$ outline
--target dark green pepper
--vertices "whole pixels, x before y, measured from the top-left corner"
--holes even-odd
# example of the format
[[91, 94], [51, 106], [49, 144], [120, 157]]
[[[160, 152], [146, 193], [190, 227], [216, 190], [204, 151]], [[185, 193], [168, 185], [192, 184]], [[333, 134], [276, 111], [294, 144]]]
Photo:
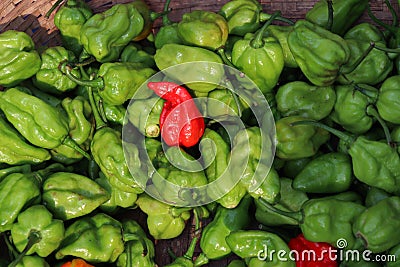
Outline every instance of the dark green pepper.
[[379, 114], [382, 118], [387, 121], [396, 124], [400, 123], [399, 115], [400, 117], [399, 110], [400, 104], [397, 100], [400, 92], [399, 88], [400, 82], [400, 75], [395, 75], [386, 79], [380, 86], [378, 98], [376, 102], [376, 106], [378, 110]]
[[366, 207], [370, 207], [375, 205], [382, 200], [391, 196], [392, 195], [383, 190], [375, 187], [370, 187], [367, 192], [365, 198], [365, 205]]
[[22, 81], [31, 77], [40, 69], [41, 63], [41, 59], [39, 54], [35, 49], [35, 45], [31, 37], [27, 34], [25, 32], [13, 30], [9, 30], [0, 34], [0, 49], [1, 53], [0, 62], [0, 85], [6, 87], [11, 87], [16, 85]]
[[388, 251], [387, 255], [394, 255], [395, 258], [394, 261], [388, 261], [386, 264], [387, 267], [399, 267], [400, 259], [400, 244], [397, 245], [393, 247]]

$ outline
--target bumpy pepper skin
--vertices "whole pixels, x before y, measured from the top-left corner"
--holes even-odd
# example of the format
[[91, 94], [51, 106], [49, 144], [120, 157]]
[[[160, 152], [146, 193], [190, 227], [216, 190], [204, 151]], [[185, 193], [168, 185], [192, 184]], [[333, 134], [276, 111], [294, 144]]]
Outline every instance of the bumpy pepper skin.
[[304, 120], [304, 118], [297, 116], [290, 116], [279, 119], [276, 123], [276, 137], [277, 141], [276, 150], [276, 154], [279, 158], [284, 159], [295, 159], [313, 156], [316, 154], [320, 146], [329, 140], [330, 136], [328, 132], [315, 127], [310, 127], [310, 125], [299, 125], [295, 127], [291, 127], [291, 123], [298, 121]]
[[178, 24], [178, 33], [183, 42], [191, 45], [198, 46], [213, 50], [220, 48], [224, 45], [228, 37], [229, 30], [228, 25], [224, 17], [216, 13], [210, 11], [196, 10], [189, 13], [185, 13], [182, 18], [182, 19]]
[[24, 32], [13, 30], [9, 30], [0, 34], [0, 49], [1, 53], [0, 62], [0, 85], [6, 87], [11, 87], [16, 85], [22, 81], [31, 77], [40, 69], [41, 63], [41, 59], [38, 52], [35, 49], [35, 45], [31, 37]]
[[68, 117], [69, 127], [69, 134], [74, 141], [78, 144], [82, 144], [87, 141], [90, 136], [92, 130], [91, 115], [92, 110], [89, 103], [83, 96], [78, 96], [73, 99], [68, 97], [63, 99], [61, 103], [62, 107], [66, 112]]
[[49, 176], [43, 184], [42, 189], [42, 201], [55, 216], [63, 220], [67, 220], [89, 214], [103, 203], [108, 200], [110, 196], [106, 190], [88, 177], [74, 173], [64, 172], [58, 172]]
[[356, 237], [362, 240], [365, 248], [370, 250], [374, 253], [378, 253], [386, 251], [400, 242], [400, 234], [398, 230], [400, 226], [400, 222], [398, 219], [400, 215], [400, 197], [396, 196], [392, 196], [382, 200], [375, 205], [366, 209], [365, 211], [358, 216], [353, 225], [353, 232]]
[[[260, 230], [239, 230], [231, 233], [226, 237], [226, 241], [233, 253], [244, 259], [250, 259], [250, 262], [248, 266], [262, 266], [294, 267], [296, 266], [295, 262], [289, 259], [289, 255], [290, 249], [284, 240], [276, 234]], [[269, 254], [272, 250], [277, 251], [283, 251], [287, 252], [283, 256], [284, 260], [279, 260], [278, 257], [269, 258]], [[251, 261], [260, 261], [259, 265], [255, 263], [251, 263]]]
[[345, 191], [349, 189], [353, 180], [352, 171], [351, 158], [346, 154], [338, 152], [333, 152], [324, 154], [314, 159], [306, 165], [304, 169], [293, 179], [293, 187], [298, 190], [309, 193], [337, 193]]
[[310, 82], [318, 86], [328, 86], [333, 84], [337, 78], [339, 74], [341, 66], [347, 63], [350, 57], [350, 50], [345, 40], [339, 36], [319, 26], [304, 20], [299, 20], [295, 23], [293, 31], [288, 35], [288, 45], [299, 67]]
[[35, 255], [33, 256], [24, 256], [21, 260], [15, 267], [50, 267], [50, 266], [45, 260], [43, 257], [40, 257]]
[[31, 143], [37, 146], [50, 149], [59, 146], [68, 135], [68, 124], [66, 119], [57, 108], [53, 107], [36, 97], [23, 92], [15, 88], [11, 88], [3, 92], [0, 92], [0, 108], [4, 113], [11, 124]]
[[389, 122], [396, 124], [400, 124], [400, 102], [398, 101], [400, 94], [400, 75], [396, 75], [388, 78], [383, 82], [379, 90], [379, 95], [376, 104], [379, 114], [383, 119]]
[[124, 244], [122, 236], [122, 227], [121, 223], [109, 216], [103, 213], [97, 213], [96, 215], [89, 217], [82, 217], [72, 223], [65, 231], [65, 237], [55, 255], [56, 259], [61, 259], [67, 256], [70, 256], [84, 259], [86, 261], [95, 263], [100, 262], [106, 263], [109, 262], [115, 262], [124, 250]]
[[46, 207], [42, 205], [34, 205], [19, 214], [16, 222], [11, 229], [11, 236], [14, 244], [19, 251], [22, 252], [28, 244], [28, 239], [33, 233], [39, 235], [39, 241], [36, 243], [28, 250], [27, 255], [35, 253], [42, 257], [46, 257], [57, 249], [64, 237], [64, 225], [62, 221], [57, 219], [53, 219], [52, 213], [46, 209]]
[[279, 87], [275, 96], [275, 98], [277, 105], [277, 109], [283, 117], [295, 115], [311, 119], [320, 120], [328, 116], [331, 112], [336, 102], [336, 94], [333, 86], [320, 87], [318, 86], [312, 85], [302, 81], [293, 81], [285, 84]]
[[49, 152], [45, 149], [33, 146], [25, 142], [18, 132], [13, 129], [1, 116], [0, 118], [0, 135], [2, 141], [0, 147], [0, 162], [5, 163], [11, 165], [16, 165], [28, 163], [29, 164], [37, 164], [49, 160], [50, 156]]
[[[197, 92], [206, 93], [216, 88], [224, 75], [224, 70], [221, 64], [223, 63], [221, 58], [215, 53], [209, 50], [203, 48], [177, 44], [166, 44], [157, 50], [154, 57], [157, 67], [165, 72], [170, 77], [177, 80], [182, 81], [183, 78], [192, 83], [186, 84], [189, 88]], [[188, 67], [183, 66], [178, 69], [185, 72], [185, 77], [182, 77], [181, 72], [177, 73], [174, 67], [171, 71], [165, 70], [169, 67], [184, 63], [192, 62], [194, 61], [198, 62], [195, 69], [190, 63]], [[192, 82], [193, 81], [209, 81], [207, 82]]]
[[55, 26], [59, 29], [62, 41], [62, 45], [69, 50], [75, 53], [74, 54], [78, 56], [82, 51], [83, 47], [80, 40], [80, 31], [83, 25], [93, 14], [92, 10], [90, 8], [84, 1], [80, 0], [68, 0], [56, 13], [54, 16], [54, 22]]
[[[368, 0], [336, 0], [332, 1], [333, 13], [333, 19], [331, 31], [336, 34], [343, 35], [353, 24], [364, 12], [368, 6]], [[307, 12], [305, 16], [307, 20], [316, 24], [322, 27], [327, 27], [328, 21], [328, 5], [326, 0], [320, 0]]]
[[[94, 15], [87, 20], [81, 28], [80, 40], [84, 48], [87, 52], [95, 57], [97, 61], [104, 63], [114, 61], [119, 57], [122, 50], [125, 46], [142, 32], [145, 22], [143, 17], [135, 6], [134, 2], [130, 3], [124, 4], [117, 4], [103, 12]], [[125, 25], [122, 28], [121, 25]]]
[[232, 209], [229, 209], [219, 206], [213, 220], [203, 229], [202, 236], [200, 242], [200, 247], [208, 259], [218, 259], [228, 255], [231, 253], [231, 249], [226, 242], [226, 238], [231, 232], [243, 229], [250, 223], [249, 217], [247, 213], [252, 200], [251, 196], [245, 196], [241, 201], [238, 206]]
[[144, 50], [140, 45], [135, 43], [130, 43], [132, 44], [127, 45], [122, 51], [120, 58], [121, 61], [124, 62], [140, 63], [141, 64], [145, 67], [151, 68], [155, 68], [156, 67], [154, 59], [154, 55], [149, 53], [149, 52]]

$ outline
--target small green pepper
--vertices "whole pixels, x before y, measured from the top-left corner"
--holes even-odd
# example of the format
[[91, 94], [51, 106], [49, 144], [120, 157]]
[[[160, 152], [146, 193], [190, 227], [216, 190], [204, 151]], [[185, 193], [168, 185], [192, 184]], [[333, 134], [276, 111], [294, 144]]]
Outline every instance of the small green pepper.
[[16, 85], [22, 81], [31, 77], [40, 69], [41, 63], [41, 59], [39, 54], [35, 49], [35, 45], [31, 37], [27, 34], [25, 32], [13, 30], [9, 30], [0, 34], [0, 49], [1, 53], [0, 62], [0, 85], [6, 87], [11, 87]]
[[15, 246], [19, 252], [21, 252], [26, 255], [30, 255], [35, 253], [42, 257], [47, 257], [54, 251], [57, 249], [64, 237], [64, 225], [62, 221], [57, 219], [53, 219], [53, 215], [42, 205], [34, 205], [25, 210], [18, 215], [17, 222], [12, 225], [11, 232], [11, 237]]
[[376, 106], [380, 116], [387, 121], [396, 124], [400, 123], [399, 115], [400, 116], [399, 112], [400, 104], [397, 100], [400, 93], [400, 75], [394, 75], [384, 80], [380, 87], [379, 92], [378, 98], [376, 102]]

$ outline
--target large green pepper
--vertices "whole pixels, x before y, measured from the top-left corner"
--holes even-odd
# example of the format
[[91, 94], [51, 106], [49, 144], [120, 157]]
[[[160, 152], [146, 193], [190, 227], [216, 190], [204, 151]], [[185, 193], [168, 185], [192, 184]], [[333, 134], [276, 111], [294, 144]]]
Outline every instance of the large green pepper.
[[293, 188], [308, 193], [337, 193], [345, 191], [349, 189], [353, 181], [351, 159], [347, 154], [336, 152], [333, 152], [324, 154], [314, 159], [305, 166], [303, 170], [293, 179]]
[[[177, 44], [166, 44], [157, 50], [154, 57], [157, 67], [164, 72], [167, 76], [185, 83], [186, 81], [191, 82], [186, 85], [193, 90], [202, 93], [207, 93], [216, 88], [224, 76], [223, 62], [219, 55], [209, 50], [203, 48]], [[196, 61], [195, 69], [193, 64], [182, 64], [187, 63]], [[173, 66], [176, 68], [166, 69]], [[180, 75], [185, 72], [184, 76]]]
[[5, 163], [12, 165], [24, 164], [25, 163], [35, 164], [43, 162], [49, 160], [50, 156], [49, 152], [45, 149], [33, 146], [25, 142], [18, 132], [13, 129], [1, 116], [0, 118], [0, 133], [2, 141], [0, 147], [0, 162]]
[[183, 15], [181, 20], [178, 24], [178, 33], [183, 42], [189, 45], [200, 46], [208, 49], [215, 50], [224, 46], [228, 37], [229, 30], [227, 22], [224, 17], [216, 13], [209, 11], [200, 10], [196, 10]]
[[350, 55], [350, 50], [345, 40], [339, 36], [313, 23], [303, 20], [298, 20], [288, 38], [288, 43], [289, 47], [292, 52], [295, 59], [303, 73], [308, 78], [310, 82], [318, 86], [328, 86], [333, 84], [340, 73], [341, 67], [349, 61]]
[[103, 203], [108, 200], [110, 196], [106, 190], [94, 181], [85, 176], [79, 174], [67, 172], [58, 172], [49, 176], [43, 184], [42, 189], [42, 201], [51, 212], [58, 218], [63, 220], [67, 220], [89, 214]]
[[293, 81], [295, 82], [290, 82], [279, 87], [275, 96], [277, 107], [277, 109], [283, 117], [295, 115], [317, 120], [320, 120], [328, 116], [331, 112], [336, 102], [336, 95], [333, 86], [329, 86], [321, 87], [309, 84], [302, 81]]
[[82, 51], [83, 47], [80, 38], [80, 32], [83, 25], [93, 14], [92, 10], [90, 8], [85, 1], [79, 0], [68, 0], [64, 5], [60, 7], [54, 16], [54, 23], [60, 32], [61, 37], [62, 41], [62, 45], [69, 50], [73, 51], [77, 57]]
[[203, 229], [202, 236], [200, 240], [200, 247], [208, 259], [217, 259], [225, 257], [231, 253], [231, 249], [226, 242], [226, 238], [231, 232], [243, 229], [250, 223], [250, 219], [248, 215], [248, 209], [252, 201], [251, 196], [245, 196], [241, 201], [238, 206], [232, 209], [229, 209], [219, 206], [213, 220]]
[[[306, 19], [322, 27], [328, 27], [334, 33], [341, 35], [343, 35], [364, 12], [368, 6], [368, 0], [336, 0], [332, 1], [333, 15], [332, 21], [330, 23], [329, 21], [328, 4], [326, 0], [320, 0], [309, 10], [307, 12], [305, 16]], [[327, 25], [332, 22], [331, 26]]]
[[400, 124], [400, 113], [399, 115], [400, 102], [398, 101], [399, 97], [400, 89], [400, 75], [395, 75], [386, 79], [382, 84], [379, 90], [378, 98], [376, 102], [376, 106], [378, 110], [380, 116], [385, 120], [392, 123], [396, 124]]
[[[289, 256], [290, 249], [284, 240], [276, 234], [260, 230], [240, 230], [231, 233], [226, 237], [226, 241], [233, 253], [248, 261], [248, 266], [261, 266], [266, 267], [270, 266], [285, 267], [293, 267], [297, 265]], [[279, 251], [280, 255], [275, 257], [270, 258], [271, 251]]]
[[264, 37], [265, 32], [275, 16], [265, 23], [263, 27], [255, 34], [250, 33], [246, 35], [243, 40], [236, 41], [232, 50], [232, 64], [236, 67], [250, 78], [256, 84], [263, 94], [270, 93], [277, 83], [284, 66], [284, 61], [282, 48], [274, 37]]
[[172, 206], [154, 199], [147, 194], [143, 193], [139, 197], [136, 203], [141, 210], [148, 215], [147, 220], [147, 225], [149, 232], [154, 239], [168, 239], [176, 237], [180, 235], [183, 231], [185, 227], [185, 223], [190, 217], [190, 209], [186, 208], [181, 208]]
[[124, 246], [121, 223], [108, 215], [102, 213], [98, 213], [92, 216], [80, 218], [67, 227], [64, 238], [55, 254], [55, 259], [62, 259], [68, 256], [83, 258], [86, 261], [95, 263], [102, 262], [115, 262], [124, 250]]
[[399, 217], [400, 215], [400, 197], [396, 196], [391, 196], [380, 201], [376, 204], [368, 208], [358, 216], [353, 225], [353, 234], [362, 241], [365, 248], [375, 253], [383, 252], [400, 243], [400, 234], [398, 230], [400, 225]]
[[126, 45], [141, 33], [145, 25], [145, 21], [142, 15], [136, 6], [135, 2], [123, 4], [117, 4], [101, 13], [98, 13], [90, 17], [83, 25], [80, 32], [80, 40], [86, 52], [94, 56], [101, 63], [115, 61], [119, 57], [122, 50]]
[[4, 180], [2, 179], [4, 178], [10, 174], [15, 173], [29, 173], [33, 170], [32, 169], [30, 164], [22, 164], [24, 165], [8, 166], [9, 165], [5, 166], [1, 165], [0, 174], [0, 181]]
[[35, 45], [31, 37], [24, 32], [13, 30], [9, 30], [0, 34], [0, 49], [1, 53], [0, 62], [0, 86], [11, 87], [16, 85], [22, 81], [31, 77], [40, 69], [41, 63], [41, 59], [38, 52], [35, 49]]
[[[42, 61], [40, 70], [36, 73], [32, 80], [34, 85], [43, 91], [55, 94], [60, 94], [74, 89], [78, 85], [73, 81], [71, 80], [59, 70], [59, 65], [63, 62], [73, 62], [76, 60], [75, 56], [72, 52], [61, 46], [48, 47], [41, 55]], [[80, 77], [80, 72], [77, 70], [73, 70], [72, 72], [75, 76]]]
[[64, 237], [64, 225], [62, 221], [57, 219], [53, 219], [52, 213], [46, 209], [46, 207], [42, 205], [34, 205], [25, 210], [18, 215], [17, 222], [12, 225], [11, 232], [11, 237], [15, 246], [19, 252], [23, 252], [26, 256], [35, 253], [42, 257], [47, 257], [54, 251], [57, 249]]

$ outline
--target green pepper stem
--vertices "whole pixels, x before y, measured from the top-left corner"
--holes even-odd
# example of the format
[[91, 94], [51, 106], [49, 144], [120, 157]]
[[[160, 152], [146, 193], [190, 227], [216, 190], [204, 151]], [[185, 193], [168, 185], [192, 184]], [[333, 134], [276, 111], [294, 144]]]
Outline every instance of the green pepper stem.
[[225, 49], [222, 47], [221, 47], [216, 50], [216, 51], [221, 58], [224, 64], [225, 64], [231, 67], [236, 68], [234, 64], [229, 60], [225, 53]]
[[87, 89], [89, 98], [89, 102], [92, 108], [92, 112], [95, 119], [96, 126], [96, 130], [98, 130], [102, 128], [107, 126], [107, 125], [104, 120], [102, 120], [98, 107], [94, 98], [93, 92], [93, 88], [90, 86], [88, 86]]
[[344, 71], [346, 72], [340, 70], [340, 74], [344, 75], [353, 72], [361, 63], [368, 55], [376, 45], [374, 42], [371, 42], [369, 46], [357, 60], [349, 67], [347, 71]]
[[104, 88], [104, 81], [102, 78], [98, 78], [93, 80], [83, 80], [79, 78], [72, 74], [72, 67], [66, 62], [62, 62], [59, 67], [60, 71], [64, 73], [69, 79], [79, 85], [84, 86], [99, 88]]
[[373, 87], [368, 85], [360, 85], [354, 84], [354, 89], [359, 92], [371, 99], [371, 102], [374, 103], [376, 102], [379, 94], [377, 90]]
[[269, 25], [271, 25], [274, 20], [281, 14], [280, 11], [276, 11], [271, 17], [262, 27], [255, 35], [253, 39], [250, 42], [250, 46], [255, 49], [256, 49], [260, 48], [264, 46], [263, 36], [265, 32]]
[[332, 0], [327, 0], [328, 12], [328, 19], [326, 29], [330, 31], [332, 30], [333, 24], [333, 18], [334, 20], [333, 16], [334, 12], [333, 7]]
[[[164, 13], [166, 14], [163, 14], [162, 18], [162, 22], [163, 26], [171, 25], [172, 23], [173, 22], [169, 19], [168, 14], [169, 13]], [[164, 5], [163, 11], [166, 12], [170, 11], [169, 10], [169, 5], [171, 0], [166, 0], [165, 4]]]
[[[296, 23], [291, 20], [287, 18], [280, 16], [278, 16], [274, 19], [278, 21], [284, 22], [290, 25], [294, 25]], [[271, 19], [272, 15], [267, 13], [260, 13], [260, 22], [263, 22], [268, 20]]]
[[313, 120], [304, 120], [300, 121], [297, 121], [290, 124], [291, 126], [304, 125], [310, 125], [321, 128], [331, 133], [344, 141], [349, 144], [350, 142], [351, 144], [354, 140], [354, 137], [350, 135], [338, 130], [321, 123]]
[[88, 153], [77, 144], [70, 136], [66, 136], [66, 138], [62, 141], [62, 145], [63, 144], [72, 148], [76, 151], [83, 155], [83, 156], [89, 160], [91, 160], [91, 157], [89, 153]]
[[51, 14], [64, 0], [57, 0], [53, 5], [48, 11], [45, 15], [45, 18], [49, 18]]
[[301, 211], [297, 212], [289, 212], [281, 210], [275, 207], [266, 201], [265, 199], [259, 198], [259, 203], [265, 208], [271, 211], [286, 217], [293, 219], [299, 223], [297, 224], [299, 224], [303, 223], [304, 217], [303, 213]]
[[53, 163], [45, 168], [34, 172], [32, 174], [33, 176], [36, 180], [39, 185], [40, 186], [47, 177], [48, 176], [52, 174], [52, 173], [66, 171], [72, 171], [72, 167], [66, 167], [60, 163]]
[[370, 116], [374, 117], [380, 124], [383, 129], [387, 143], [388, 143], [390, 147], [393, 143], [393, 142], [390, 131], [385, 121], [383, 120], [378, 112], [374, 106], [370, 105], [369, 105], [366, 110], [367, 114]]
[[207, 257], [204, 253], [200, 253], [195, 260], [193, 264], [194, 264], [194, 267], [197, 267], [205, 265], [209, 263], [209, 259]]
[[195, 232], [191, 242], [186, 252], [183, 256], [185, 258], [191, 260], [193, 259], [193, 257], [197, 242], [199, 238], [199, 236], [197, 232], [200, 228], [200, 221], [197, 209], [193, 209], [194, 218], [195, 222]]
[[393, 21], [392, 25], [389, 25], [383, 22], [379, 19], [372, 13], [370, 5], [368, 5], [367, 12], [369, 17], [377, 24], [387, 30], [392, 34], [396, 35], [398, 30], [397, 28], [398, 26], [398, 17], [396, 12], [393, 7], [388, 0], [385, 0], [385, 2], [388, 8], [391, 13], [393, 20]]
[[26, 254], [32, 247], [34, 245], [40, 242], [42, 238], [41, 237], [40, 232], [32, 230], [29, 235], [28, 238], [28, 242], [25, 248], [24, 249], [8, 267], [14, 267], [18, 265], [18, 263], [20, 263], [22, 259]]
[[376, 45], [375, 44], [374, 48], [381, 51], [389, 53], [393, 53], [400, 54], [400, 48], [389, 48]]

